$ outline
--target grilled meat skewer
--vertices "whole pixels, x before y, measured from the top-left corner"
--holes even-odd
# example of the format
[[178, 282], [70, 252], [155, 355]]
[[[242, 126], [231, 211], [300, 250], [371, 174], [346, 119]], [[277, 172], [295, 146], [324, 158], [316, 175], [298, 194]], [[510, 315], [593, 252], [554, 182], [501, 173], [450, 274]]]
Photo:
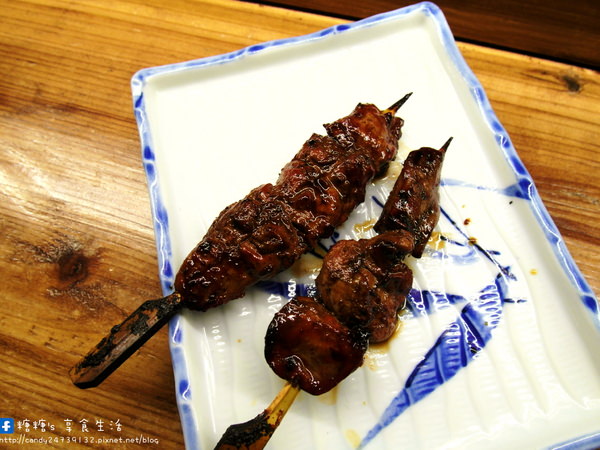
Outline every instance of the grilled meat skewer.
[[184, 260], [175, 278], [174, 293], [162, 299], [145, 302], [121, 324], [116, 327], [69, 372], [74, 383], [81, 388], [96, 386], [118, 367], [182, 307], [203, 311], [243, 296], [247, 288], [260, 280], [268, 278], [288, 268], [304, 253], [312, 249], [320, 239], [330, 236], [336, 227], [342, 224], [354, 208], [364, 200], [366, 184], [375, 176], [383, 172], [388, 164], [396, 155], [403, 122], [395, 113], [411, 94], [408, 94], [383, 112], [371, 104], [359, 104], [350, 115], [324, 126], [328, 134], [324, 136], [313, 134], [293, 159], [282, 170], [276, 183], [263, 185], [254, 189], [243, 199], [227, 207], [215, 220], [202, 240]]
[[[439, 150], [424, 148], [411, 152], [383, 208], [382, 216], [387, 230], [369, 239], [343, 240], [333, 245], [325, 257], [321, 270], [316, 279], [316, 298], [297, 297], [289, 302], [275, 315], [268, 328], [265, 340], [265, 358], [276, 374], [315, 396], [328, 391], [363, 363], [362, 358], [369, 342], [376, 343], [389, 339], [396, 328], [399, 310], [403, 307], [413, 279], [412, 272], [403, 261], [408, 254], [413, 254], [421, 239], [428, 239], [435, 225], [430, 218], [439, 218], [439, 196], [437, 190], [440, 180], [441, 164], [448, 142]], [[405, 221], [399, 220], [412, 215], [418, 217], [409, 224], [414, 228], [407, 230]], [[408, 202], [400, 201], [409, 198]]]
[[275, 315], [268, 328], [265, 339], [265, 357], [270, 367], [277, 375], [303, 390], [313, 395], [320, 395], [330, 390], [362, 364], [364, 354], [368, 346], [368, 336], [362, 330], [350, 328], [344, 324], [318, 300], [311, 297], [297, 296], [284, 305]]
[[[411, 152], [385, 205], [379, 223], [385, 224], [385, 231], [369, 239], [338, 241], [327, 253], [316, 281], [316, 298], [294, 297], [274, 317], [267, 330], [265, 340], [265, 358], [275, 373], [287, 381], [285, 392], [293, 392], [300, 389], [314, 395], [320, 395], [330, 390], [361, 365], [369, 342], [382, 342], [390, 338], [396, 327], [399, 310], [403, 308], [412, 284], [412, 272], [402, 260], [410, 254], [421, 256], [423, 249], [415, 250], [423, 238], [427, 242], [439, 216], [439, 196], [437, 191], [444, 154], [451, 140], [448, 140], [440, 150], [424, 148]], [[260, 441], [247, 445], [248, 437], [269, 415], [267, 410], [241, 428], [235, 425], [227, 430], [216, 448], [262, 448], [268, 440], [263, 435]], [[274, 431], [274, 427], [269, 427], [269, 438]], [[407, 217], [416, 219], [408, 223]]]
[[193, 309], [204, 310], [243, 296], [246, 288], [258, 281], [272, 276], [288, 268], [303, 254], [314, 247], [320, 239], [330, 236], [336, 227], [342, 224], [355, 207], [364, 200], [366, 183], [383, 170], [396, 155], [403, 121], [393, 115], [393, 111], [382, 112], [372, 104], [359, 104], [351, 115], [325, 126], [328, 134], [324, 136], [312, 135], [292, 161], [283, 168], [275, 185], [267, 184], [254, 189], [245, 199], [228, 207], [213, 223], [204, 238], [183, 262], [175, 281], [175, 291], [180, 293], [186, 306]]
[[401, 261], [413, 249], [413, 240], [408, 232], [401, 230], [397, 232], [387, 232], [369, 239], [339, 241], [328, 251], [316, 281], [316, 298], [298, 296], [290, 300], [276, 313], [267, 330], [265, 340], [265, 358], [272, 369], [277, 375], [313, 395], [320, 395], [330, 390], [362, 364], [369, 342], [382, 342], [391, 336], [396, 326], [398, 310], [404, 307], [405, 299], [412, 284], [412, 271]]
[[357, 328], [367, 333], [370, 343], [384, 342], [392, 335], [396, 327], [397, 312], [404, 307], [406, 296], [410, 290], [413, 281], [412, 272], [402, 261], [414, 248], [414, 238], [410, 233], [404, 230], [386, 232], [369, 239], [363, 239], [355, 241], [341, 241], [331, 248], [329, 257], [325, 259], [320, 273], [316, 280], [320, 302], [344, 324], [352, 328]]
[[441, 167], [444, 159], [445, 153], [452, 140], [450, 137], [439, 150], [425, 148], [411, 152], [405, 160], [403, 170], [407, 174], [399, 178], [388, 198], [394, 199], [385, 204], [381, 215], [374, 227], [375, 231], [382, 233], [386, 231], [402, 229], [411, 233], [415, 239], [415, 243], [412, 255], [417, 258], [421, 256], [433, 229], [438, 221], [440, 214], [438, 186], [440, 182]]

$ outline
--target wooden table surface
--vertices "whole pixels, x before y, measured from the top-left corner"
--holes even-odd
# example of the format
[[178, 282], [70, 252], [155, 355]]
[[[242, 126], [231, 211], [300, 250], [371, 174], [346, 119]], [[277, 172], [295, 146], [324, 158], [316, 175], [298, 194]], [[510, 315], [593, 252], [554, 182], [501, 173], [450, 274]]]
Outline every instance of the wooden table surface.
[[[492, 1], [470, 0], [436, 0], [435, 3], [442, 9], [455, 37], [460, 40], [509, 50], [580, 65], [598, 70], [600, 66], [600, 52], [597, 47], [600, 40], [600, 3], [596, 0], [496, 0]], [[332, 16], [354, 20], [409, 5], [416, 2], [409, 0], [372, 0], [368, 1], [346, 0], [269, 0], [259, 2], [317, 12]]]
[[[27, 437], [51, 437], [55, 448], [64, 448], [69, 438], [153, 439], [160, 448], [183, 448], [166, 332], [165, 328], [98, 388], [82, 391], [72, 385], [67, 375], [69, 368], [114, 325], [145, 299], [161, 297], [149, 200], [141, 161], [139, 141], [131, 103], [130, 78], [138, 69], [224, 53], [264, 41], [309, 33], [342, 22], [333, 18], [254, 4], [221, 0], [173, 1], [146, 0], [78, 1], [56, 0], [4, 0], [0, 9], [0, 262], [2, 274], [0, 325], [0, 415], [30, 426]], [[593, 70], [461, 42], [458, 46], [485, 89], [495, 110], [537, 186], [574, 259], [596, 294], [600, 291], [600, 73]], [[82, 442], [71, 442], [69, 447], [115, 448]], [[141, 448], [151, 443], [122, 445], [118, 448]], [[81, 432], [85, 424], [91, 432]]]

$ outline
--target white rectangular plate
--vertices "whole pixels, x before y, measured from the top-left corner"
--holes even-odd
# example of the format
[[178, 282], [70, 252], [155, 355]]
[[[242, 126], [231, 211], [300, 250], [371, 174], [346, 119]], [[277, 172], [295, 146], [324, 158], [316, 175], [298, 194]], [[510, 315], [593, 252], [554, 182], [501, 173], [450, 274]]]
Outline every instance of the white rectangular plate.
[[[441, 190], [442, 217], [422, 260], [408, 259], [416, 278], [398, 333], [386, 346], [369, 349], [364, 364], [331, 392], [316, 398], [302, 392], [271, 441], [273, 449], [341, 449], [362, 446], [375, 449], [492, 448], [594, 447], [600, 443], [600, 332], [598, 302], [571, 259], [530, 178], [488, 102], [485, 93], [459, 53], [441, 11], [432, 3], [419, 4], [306, 36], [261, 44], [225, 55], [142, 70], [131, 80], [154, 216], [161, 278], [165, 293], [171, 292], [175, 270], [221, 210], [261, 184], [275, 181], [279, 171], [313, 132], [323, 132], [321, 125], [348, 114], [358, 102], [374, 103], [383, 109], [408, 92], [415, 93], [398, 114], [406, 120], [398, 157], [387, 178], [370, 184], [366, 200], [337, 232], [337, 238], [370, 237], [374, 231], [360, 225], [375, 219], [408, 151], [424, 146], [439, 147], [450, 136], [455, 137], [445, 160]], [[246, 297], [205, 313], [185, 311], [170, 323], [170, 339], [179, 405], [187, 447], [212, 449], [228, 425], [249, 420], [266, 407], [284, 383], [269, 370], [263, 356], [264, 333], [273, 314], [292, 295], [311, 286], [318, 269], [318, 259], [308, 254], [292, 269], [249, 290]]]

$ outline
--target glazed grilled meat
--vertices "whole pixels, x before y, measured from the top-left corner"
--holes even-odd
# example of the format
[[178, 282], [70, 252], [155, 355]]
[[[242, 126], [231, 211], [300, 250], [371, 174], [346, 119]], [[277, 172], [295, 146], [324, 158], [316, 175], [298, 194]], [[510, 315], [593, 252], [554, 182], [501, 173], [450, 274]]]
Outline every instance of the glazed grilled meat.
[[320, 303], [312, 298], [298, 296], [291, 300], [276, 314], [269, 327], [265, 342], [265, 356], [275, 373], [312, 395], [319, 395], [330, 390], [363, 363], [363, 356], [368, 344], [367, 336], [358, 330], [354, 330], [344, 325]]
[[255, 189], [244, 199], [226, 208], [213, 223], [202, 240], [183, 262], [175, 280], [175, 291], [181, 295], [185, 306], [198, 310], [205, 310], [243, 296], [246, 288], [260, 280], [274, 275], [288, 268], [304, 253], [314, 247], [319, 240], [332, 234], [335, 227], [343, 223], [354, 208], [364, 200], [365, 188], [368, 181], [383, 170], [396, 155], [403, 120], [393, 115], [403, 100], [384, 112], [370, 104], [359, 104], [350, 115], [326, 126], [327, 136], [312, 135], [291, 162], [284, 167], [275, 185], [266, 184]]
[[412, 271], [400, 260], [412, 250], [412, 236], [403, 230], [357, 241], [343, 240], [335, 244], [326, 255], [321, 271], [316, 281], [317, 298], [295, 297], [276, 313], [267, 330], [265, 341], [265, 358], [275, 373], [313, 395], [319, 395], [330, 390], [361, 365], [369, 342], [381, 342], [387, 340], [396, 328], [398, 311], [404, 307], [406, 297], [412, 285]]
[[413, 250], [413, 239], [411, 234], [403, 230], [396, 232], [388, 232], [369, 239], [363, 239], [356, 241], [347, 240], [339, 242], [331, 248], [323, 263], [320, 273], [316, 280], [316, 285], [320, 300], [341, 322], [352, 328], [359, 328], [368, 334], [370, 342], [375, 343], [386, 341], [393, 333], [397, 323], [397, 312], [404, 307], [406, 296], [410, 290], [413, 281], [412, 272], [401, 260]]
[[415, 243], [412, 256], [420, 258], [433, 229], [438, 221], [440, 213], [438, 188], [440, 181], [440, 175], [446, 147], [450, 144], [451, 138], [438, 150], [430, 148], [422, 148], [409, 154], [404, 164], [403, 170], [390, 195], [393, 200], [387, 202], [379, 219], [374, 228], [379, 234], [385, 231], [403, 229], [414, 235]]
[[339, 241], [328, 251], [316, 281], [316, 298], [297, 297], [289, 301], [274, 317], [267, 330], [265, 341], [265, 358], [276, 374], [311, 394], [319, 395], [328, 391], [361, 365], [368, 342], [377, 343], [389, 339], [396, 328], [399, 310], [403, 308], [413, 280], [412, 272], [402, 260], [409, 254], [420, 257], [439, 216], [439, 197], [437, 191], [440, 179], [441, 164], [448, 142], [439, 150], [424, 148], [410, 153], [399, 177], [384, 207], [377, 229], [381, 234], [369, 239]]

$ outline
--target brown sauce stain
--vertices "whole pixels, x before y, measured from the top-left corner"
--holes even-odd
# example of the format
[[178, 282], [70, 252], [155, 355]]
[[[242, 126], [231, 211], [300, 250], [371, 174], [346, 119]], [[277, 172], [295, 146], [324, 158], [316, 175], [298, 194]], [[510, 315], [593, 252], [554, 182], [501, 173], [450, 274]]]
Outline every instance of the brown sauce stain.
[[347, 441], [352, 448], [358, 448], [361, 442], [361, 438], [359, 433], [355, 430], [351, 429], [349, 429], [344, 432], [344, 435]]
[[394, 331], [390, 337], [386, 341], [378, 343], [374, 343], [369, 345], [369, 352], [374, 353], [388, 353], [390, 349], [391, 341], [397, 337], [401, 332], [404, 325], [404, 321], [398, 320]]
[[442, 233], [438, 231], [433, 231], [435, 232], [432, 232], [428, 242], [428, 245], [431, 247], [435, 250], [440, 250], [446, 247], [446, 241]]
[[317, 275], [321, 268], [322, 267], [323, 259], [312, 254], [309, 253], [304, 255], [297, 261], [291, 266], [291, 271], [294, 276], [298, 278], [313, 275]]
[[353, 231], [359, 235], [363, 235], [367, 232], [372, 229], [377, 221], [377, 219], [373, 218], [372, 218], [360, 223], [358, 223], [353, 226]]
[[331, 406], [336, 404], [337, 403], [338, 393], [338, 386], [335, 386], [334, 388], [327, 392], [317, 397], [319, 401], [323, 404]]
[[[404, 320], [398, 320], [394, 331], [390, 338], [383, 342], [370, 344], [367, 351], [365, 355], [364, 364], [366, 367], [375, 372], [378, 368], [377, 360], [379, 355], [386, 354], [390, 352], [390, 348], [392, 340], [396, 338], [401, 332], [404, 326]], [[399, 314], [400, 316], [406, 313], [406, 310], [402, 310]]]
[[388, 168], [386, 172], [382, 178], [380, 178], [380, 181], [395, 180], [398, 178], [402, 170], [403, 166], [402, 162], [396, 161], [392, 161], [388, 164]]

